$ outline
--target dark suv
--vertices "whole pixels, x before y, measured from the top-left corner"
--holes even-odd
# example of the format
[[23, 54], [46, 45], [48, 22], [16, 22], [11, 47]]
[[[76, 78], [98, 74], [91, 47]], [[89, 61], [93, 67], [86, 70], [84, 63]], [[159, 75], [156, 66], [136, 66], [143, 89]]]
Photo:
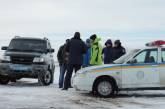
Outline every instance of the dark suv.
[[1, 60], [0, 58], [0, 84], [7, 84], [11, 81], [13, 82], [17, 82], [15, 81], [22, 78], [37, 78], [39, 83], [42, 85], [49, 85], [52, 83], [53, 83], [54, 78], [54, 74], [55, 66], [53, 56], [54, 49], [52, 49], [49, 40], [46, 38], [42, 39], [38, 38], [32, 38], [20, 37], [16, 37], [12, 39], [9, 45], [9, 47], [2, 47], [2, 50], [6, 50], [2, 58]]

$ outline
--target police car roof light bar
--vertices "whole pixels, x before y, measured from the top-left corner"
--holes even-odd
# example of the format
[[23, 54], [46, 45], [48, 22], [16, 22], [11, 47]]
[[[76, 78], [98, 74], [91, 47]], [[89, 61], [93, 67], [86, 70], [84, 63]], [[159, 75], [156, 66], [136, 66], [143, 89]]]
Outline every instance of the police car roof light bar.
[[165, 45], [165, 41], [161, 40], [156, 40], [158, 41], [151, 42], [146, 44], [146, 46], [160, 46]]

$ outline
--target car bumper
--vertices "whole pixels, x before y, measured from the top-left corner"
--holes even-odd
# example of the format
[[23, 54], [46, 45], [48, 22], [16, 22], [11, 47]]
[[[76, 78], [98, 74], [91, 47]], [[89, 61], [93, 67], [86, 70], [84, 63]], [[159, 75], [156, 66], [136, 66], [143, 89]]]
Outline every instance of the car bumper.
[[92, 79], [87, 78], [89, 77], [84, 75], [78, 74], [77, 76], [77, 74], [73, 77], [72, 82], [72, 86], [78, 91], [84, 91], [91, 92], [92, 91], [93, 83], [91, 80]]
[[35, 77], [37, 76], [39, 72], [43, 72], [47, 71], [48, 67], [47, 65], [34, 65], [36, 64], [28, 65], [17, 64], [7, 63], [0, 63], [0, 75], [14, 76], [18, 76], [31, 77]]

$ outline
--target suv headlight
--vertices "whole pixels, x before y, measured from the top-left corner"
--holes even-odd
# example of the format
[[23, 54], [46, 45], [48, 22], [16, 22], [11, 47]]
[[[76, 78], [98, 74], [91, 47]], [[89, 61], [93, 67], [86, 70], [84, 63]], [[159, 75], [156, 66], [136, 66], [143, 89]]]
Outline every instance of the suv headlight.
[[45, 62], [44, 58], [40, 57], [35, 57], [33, 61], [35, 63], [44, 63]]
[[2, 56], [2, 59], [1, 57], [0, 62], [10, 62], [11, 61], [10, 56], [4, 56], [6, 55]]

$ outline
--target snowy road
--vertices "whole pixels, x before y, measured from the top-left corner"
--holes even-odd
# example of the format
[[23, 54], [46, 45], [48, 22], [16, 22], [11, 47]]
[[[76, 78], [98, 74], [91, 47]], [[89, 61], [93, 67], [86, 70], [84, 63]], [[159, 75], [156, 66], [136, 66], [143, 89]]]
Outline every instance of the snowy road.
[[[54, 84], [50, 86], [44, 87], [38, 86], [37, 81], [38, 80], [30, 79], [23, 79], [15, 83], [10, 83], [10, 84], [6, 86], [0, 85], [0, 109], [145, 109], [164, 109], [165, 105], [165, 91], [148, 91], [128, 92], [121, 92], [120, 95], [115, 98], [111, 98], [105, 99], [101, 98], [97, 98], [88, 93], [77, 92], [73, 89], [72, 89], [68, 91], [61, 91], [58, 87], [58, 86]], [[58, 75], [59, 68], [57, 67], [55, 75], [55, 83], [57, 83], [59, 74]]]
[[73, 89], [72, 89], [68, 91], [62, 91], [58, 89], [56, 85], [52, 85], [47, 87], [41, 87], [37, 85], [34, 80], [28, 79], [23, 79], [16, 83], [12, 83], [6, 86], [0, 86], [0, 109], [144, 109], [142, 108], [149, 109], [164, 109], [165, 105], [165, 91], [149, 91], [129, 92], [121, 92], [121, 93], [118, 97], [111, 99], [112, 98], [106, 99], [93, 97], [91, 94], [85, 93], [81, 93], [77, 92]]

